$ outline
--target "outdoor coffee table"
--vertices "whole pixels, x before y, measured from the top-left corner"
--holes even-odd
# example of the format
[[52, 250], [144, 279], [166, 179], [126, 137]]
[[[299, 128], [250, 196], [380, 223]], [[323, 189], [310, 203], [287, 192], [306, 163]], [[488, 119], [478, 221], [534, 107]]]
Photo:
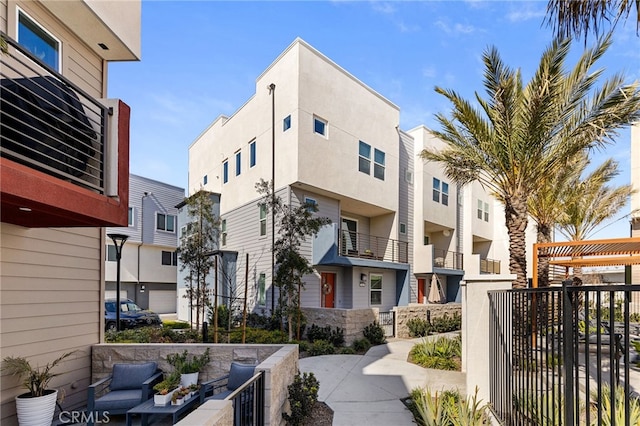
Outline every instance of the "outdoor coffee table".
[[154, 404], [153, 397], [126, 412], [126, 425], [131, 426], [133, 417], [135, 415], [141, 415], [141, 426], [147, 426], [149, 415], [160, 415], [158, 416], [172, 415], [172, 424], [177, 423], [179, 416], [193, 409], [199, 402], [199, 396], [196, 392], [196, 394], [185, 400], [183, 404], [179, 405], [173, 405], [170, 403], [166, 405], [158, 406]]

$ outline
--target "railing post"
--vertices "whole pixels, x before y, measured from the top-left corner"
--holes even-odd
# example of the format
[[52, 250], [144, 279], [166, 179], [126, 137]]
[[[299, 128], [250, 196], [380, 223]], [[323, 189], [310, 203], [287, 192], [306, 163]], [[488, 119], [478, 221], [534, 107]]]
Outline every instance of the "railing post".
[[564, 425], [574, 425], [574, 379], [573, 375], [574, 369], [574, 350], [573, 343], [574, 339], [573, 314], [573, 298], [569, 292], [568, 286], [572, 285], [572, 280], [566, 280], [562, 282], [563, 305], [562, 313], [563, 325], [563, 355], [564, 359], [563, 361], [564, 379], [564, 395], [565, 399], [564, 410]]

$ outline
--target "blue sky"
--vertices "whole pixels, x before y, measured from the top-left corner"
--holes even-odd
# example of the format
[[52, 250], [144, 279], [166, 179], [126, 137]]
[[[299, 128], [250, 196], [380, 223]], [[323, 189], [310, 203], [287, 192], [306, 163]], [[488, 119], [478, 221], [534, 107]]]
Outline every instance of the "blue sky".
[[[483, 94], [481, 55], [490, 46], [496, 46], [505, 64], [521, 69], [525, 83], [529, 80], [543, 51], [552, 40], [552, 31], [544, 22], [546, 2], [502, 1], [316, 1], [261, 1], [142, 1], [142, 58], [140, 62], [112, 63], [109, 68], [109, 97], [120, 98], [132, 107], [131, 136], [131, 172], [185, 188], [188, 180], [188, 146], [219, 114], [231, 115], [255, 92], [255, 78], [298, 36], [303, 39], [362, 81], [400, 107], [402, 128], [408, 130], [418, 125], [435, 126], [434, 113], [448, 111], [449, 104], [433, 91], [436, 86], [455, 90], [470, 100], [476, 91]], [[640, 41], [632, 22], [616, 30], [613, 44], [599, 64], [607, 75], [623, 71], [629, 81], [640, 80]], [[620, 162], [621, 173], [617, 184], [629, 183], [629, 131], [622, 131], [615, 144], [595, 156], [594, 163], [611, 156]], [[616, 220], [593, 237], [629, 237], [628, 219]], [[584, 48], [583, 39], [573, 44], [572, 58], [577, 58]]]

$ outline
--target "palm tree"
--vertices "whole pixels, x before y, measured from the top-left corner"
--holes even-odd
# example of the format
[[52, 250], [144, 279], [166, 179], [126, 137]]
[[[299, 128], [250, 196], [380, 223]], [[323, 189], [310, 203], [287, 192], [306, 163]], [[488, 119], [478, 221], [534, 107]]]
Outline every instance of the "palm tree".
[[[562, 205], [561, 200], [565, 191], [579, 177], [588, 162], [588, 157], [586, 151], [582, 151], [573, 159], [569, 160], [565, 166], [558, 169], [555, 173], [547, 175], [538, 185], [535, 191], [528, 199], [528, 208], [531, 219], [535, 222], [537, 235], [537, 243], [547, 243], [553, 241], [553, 233], [559, 217], [562, 213]], [[549, 286], [549, 258], [541, 257], [538, 261], [538, 287], [545, 287]]]
[[603, 71], [591, 69], [612, 43], [608, 36], [598, 40], [594, 47], [585, 50], [571, 71], [563, 70], [570, 47], [569, 39], [555, 39], [543, 54], [536, 73], [527, 85], [523, 86], [520, 72], [504, 65], [495, 47], [490, 48], [482, 55], [485, 67], [484, 82], [487, 98], [483, 99], [476, 93], [479, 109], [453, 91], [436, 87], [436, 92], [446, 97], [452, 104], [451, 117], [438, 113], [435, 117], [443, 130], [430, 132], [448, 145], [443, 150], [424, 149], [421, 154], [423, 159], [441, 162], [447, 176], [456, 183], [465, 184], [477, 180], [504, 204], [505, 220], [509, 237], [510, 271], [516, 274], [515, 287], [526, 287], [526, 258], [525, 231], [528, 221], [527, 199], [544, 179], [566, 165], [567, 159], [573, 158], [583, 150], [602, 146], [613, 140], [619, 129], [640, 118], [640, 94], [637, 83], [626, 85], [622, 74], [613, 76], [598, 87], [594, 86]]
[[[562, 210], [557, 227], [559, 232], [571, 241], [577, 241], [586, 239], [606, 220], [618, 213], [626, 204], [631, 194], [635, 192], [632, 185], [608, 186], [609, 182], [619, 174], [618, 163], [612, 159], [608, 159], [583, 179], [578, 177], [570, 182], [563, 194], [561, 200]], [[581, 174], [582, 174], [587, 164], [583, 164]]]
[[608, 26], [610, 31], [614, 29], [620, 20], [626, 21], [634, 11], [636, 18], [636, 31], [640, 30], [640, 0], [549, 0], [547, 7], [546, 23], [552, 26], [557, 37], [569, 37], [573, 35], [579, 39], [584, 32], [585, 43], [589, 31], [593, 30], [597, 37], [604, 26]]

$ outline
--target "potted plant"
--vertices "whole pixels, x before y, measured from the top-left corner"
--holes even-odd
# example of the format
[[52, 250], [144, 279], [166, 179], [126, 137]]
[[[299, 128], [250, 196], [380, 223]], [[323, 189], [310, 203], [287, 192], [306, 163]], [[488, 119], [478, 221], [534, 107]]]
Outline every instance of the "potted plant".
[[153, 389], [157, 392], [154, 396], [154, 404], [160, 406], [167, 405], [172, 399], [172, 397], [176, 390], [178, 389], [180, 381], [180, 373], [174, 372], [169, 374], [165, 379], [155, 385], [154, 385]]
[[210, 362], [210, 348], [207, 348], [205, 352], [201, 355], [190, 355], [186, 349], [182, 353], [176, 354], [171, 354], [167, 355], [167, 362], [174, 367], [175, 371], [181, 375], [180, 384], [183, 387], [188, 387], [192, 384], [197, 384], [199, 372]]
[[21, 426], [28, 425], [34, 425], [49, 424], [52, 422], [58, 393], [58, 389], [49, 389], [48, 385], [53, 378], [60, 374], [51, 371], [65, 359], [76, 351], [72, 351], [62, 355], [53, 361], [41, 367], [39, 366], [34, 367], [25, 357], [4, 357], [1, 370], [19, 376], [23, 379], [23, 386], [29, 391], [15, 397], [18, 421]]

